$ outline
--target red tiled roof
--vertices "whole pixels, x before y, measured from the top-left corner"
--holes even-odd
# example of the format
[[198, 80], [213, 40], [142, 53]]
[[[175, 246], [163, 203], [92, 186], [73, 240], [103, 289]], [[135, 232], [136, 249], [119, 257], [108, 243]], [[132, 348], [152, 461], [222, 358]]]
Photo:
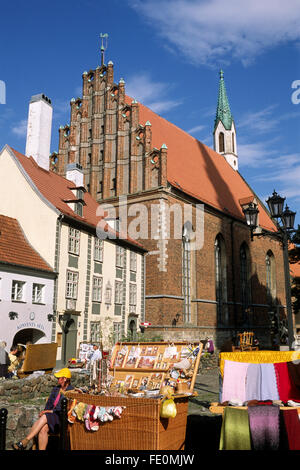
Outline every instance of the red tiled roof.
[[[104, 219], [103, 215], [97, 215], [97, 210], [100, 205], [87, 191], [84, 195], [83, 216], [81, 217], [73, 211], [66, 201], [75, 201], [77, 200], [71, 189], [77, 187], [75, 183], [51, 171], [48, 171], [37, 165], [33, 157], [28, 157], [10, 147], [10, 148], [40, 193], [57, 209], [63, 214], [83, 223], [87, 224], [94, 227], [100, 227], [106, 232], [110, 231], [114, 235], [116, 234]], [[143, 248], [141, 244], [129, 237], [123, 236], [123, 240], [135, 245], [140, 248]], [[112, 236], [112, 238], [117, 238], [117, 236]]]
[[[160, 149], [164, 143], [168, 147], [167, 160], [167, 178], [169, 183], [175, 187], [203, 202], [223, 212], [238, 218], [245, 220], [239, 200], [246, 200], [253, 199], [254, 193], [240, 174], [229, 165], [225, 158], [187, 133], [155, 113], [139, 102], [139, 115], [140, 123], [144, 125], [149, 120], [151, 124], [152, 136], [152, 147]], [[276, 227], [263, 206], [259, 203], [259, 225], [267, 230], [276, 231]], [[127, 97], [128, 103], [131, 98]]]
[[20, 266], [28, 267], [49, 272], [53, 272], [50, 266], [43, 259], [32, 247], [27, 240], [17, 220], [0, 214], [0, 263], [2, 262]]

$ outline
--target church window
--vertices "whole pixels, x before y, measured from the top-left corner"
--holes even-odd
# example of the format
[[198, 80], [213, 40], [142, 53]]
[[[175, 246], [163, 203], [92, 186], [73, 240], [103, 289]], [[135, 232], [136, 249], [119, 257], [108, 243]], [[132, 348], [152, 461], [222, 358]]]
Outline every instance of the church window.
[[251, 302], [251, 279], [250, 260], [249, 249], [246, 243], [242, 243], [240, 250], [240, 284], [241, 294], [242, 314], [242, 318], [243, 324], [248, 324], [249, 318], [249, 310]]
[[276, 296], [276, 280], [275, 263], [275, 259], [273, 253], [269, 250], [266, 256], [266, 283], [267, 301], [269, 304], [273, 304], [275, 300]]
[[224, 153], [225, 149], [224, 134], [223, 132], [220, 132], [219, 137], [219, 151], [220, 153]]
[[183, 228], [182, 241], [182, 286], [184, 301], [184, 321], [187, 323], [191, 322], [191, 238], [192, 226], [190, 222], [186, 222]]
[[215, 242], [215, 281], [216, 291], [217, 313], [217, 319], [218, 325], [223, 325], [228, 323], [227, 291], [227, 268], [226, 255], [225, 244], [223, 239], [221, 235], [217, 235]]

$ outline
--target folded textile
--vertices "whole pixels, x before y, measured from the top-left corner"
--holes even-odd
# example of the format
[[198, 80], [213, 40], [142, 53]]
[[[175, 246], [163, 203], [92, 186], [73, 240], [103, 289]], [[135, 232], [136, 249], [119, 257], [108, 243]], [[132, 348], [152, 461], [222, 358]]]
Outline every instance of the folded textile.
[[279, 424], [279, 414], [280, 408], [276, 405], [269, 405], [265, 406], [253, 406], [248, 408], [249, 423], [253, 450], [278, 450], [279, 448], [280, 429]]
[[284, 410], [282, 411], [283, 415], [286, 433], [287, 435], [289, 450], [300, 450], [300, 421], [299, 419], [297, 410], [293, 409], [289, 410]]
[[296, 407], [300, 407], [300, 402], [298, 401], [288, 400], [287, 403], [288, 406]]
[[224, 409], [224, 412], [221, 430], [219, 449], [222, 450], [251, 450], [251, 443], [248, 413], [246, 409], [240, 409], [228, 407]]
[[289, 373], [287, 362], [282, 363], [274, 363], [274, 366], [276, 374], [277, 385], [279, 394], [279, 398], [284, 402], [286, 402], [290, 399], [300, 399], [300, 390], [295, 386], [291, 380]]
[[265, 364], [260, 364], [261, 368], [261, 400], [279, 400], [279, 394], [275, 371], [274, 364], [270, 363], [263, 363]]
[[242, 401], [240, 402], [245, 402], [246, 382], [246, 375], [249, 363], [244, 363], [225, 360], [224, 369], [223, 383], [222, 394], [222, 402], [233, 400], [231, 399]]
[[296, 390], [300, 391], [300, 363], [288, 362], [287, 363], [288, 373], [291, 381]]
[[261, 398], [261, 368], [260, 364], [252, 364], [251, 362], [248, 366], [246, 376], [246, 384], [245, 399], [246, 401], [253, 400], [260, 400]]

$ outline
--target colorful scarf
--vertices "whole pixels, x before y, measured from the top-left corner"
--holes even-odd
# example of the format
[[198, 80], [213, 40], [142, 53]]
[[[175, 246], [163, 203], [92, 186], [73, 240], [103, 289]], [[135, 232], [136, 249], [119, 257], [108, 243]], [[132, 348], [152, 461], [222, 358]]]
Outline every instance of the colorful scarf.
[[284, 423], [287, 436], [289, 450], [300, 450], [300, 422], [297, 410], [293, 409], [289, 410], [282, 410]]
[[300, 399], [300, 392], [298, 388], [294, 385], [290, 377], [288, 369], [287, 363], [275, 363], [274, 366], [276, 374], [277, 384], [280, 400], [286, 402], [290, 399]]
[[274, 366], [274, 364], [270, 363], [261, 364], [261, 400], [279, 400], [279, 395]]
[[260, 364], [249, 364], [247, 371], [246, 378], [246, 388], [245, 397], [246, 401], [255, 400], [260, 400], [261, 398], [261, 369]]
[[279, 446], [279, 438], [280, 434], [279, 429], [279, 413], [280, 409], [277, 405], [255, 406], [248, 407], [248, 411], [250, 430], [252, 442], [253, 450], [278, 450]]
[[251, 450], [251, 441], [250, 434], [248, 413], [246, 409], [240, 409], [228, 407], [225, 407], [224, 412], [221, 430], [219, 449], [222, 450]]
[[222, 402], [233, 400], [238, 400], [245, 403], [246, 389], [246, 376], [248, 367], [248, 363], [244, 363], [231, 361], [226, 360], [224, 366], [223, 388], [222, 391]]

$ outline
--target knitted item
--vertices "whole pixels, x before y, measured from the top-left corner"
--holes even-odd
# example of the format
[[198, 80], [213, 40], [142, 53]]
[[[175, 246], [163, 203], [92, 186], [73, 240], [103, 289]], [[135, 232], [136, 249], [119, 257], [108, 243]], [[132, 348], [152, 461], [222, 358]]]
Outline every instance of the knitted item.
[[284, 410], [282, 411], [283, 415], [286, 433], [287, 434], [289, 450], [300, 450], [300, 421], [299, 419], [297, 410], [293, 409], [291, 410]]
[[260, 364], [249, 364], [247, 371], [246, 378], [246, 386], [245, 397], [246, 401], [253, 400], [260, 400], [261, 398], [261, 369]]
[[225, 360], [224, 371], [223, 385], [222, 396], [222, 402], [233, 400], [238, 400], [243, 403], [245, 401], [246, 385], [246, 376], [248, 367], [248, 363], [244, 363], [229, 361]]
[[283, 402], [287, 402], [289, 399], [296, 400], [300, 398], [300, 391], [294, 384], [291, 380], [288, 369], [287, 363], [275, 363], [274, 365], [275, 369], [278, 389], [280, 398]]
[[280, 437], [279, 428], [279, 407], [275, 405], [255, 406], [248, 407], [249, 422], [252, 442], [253, 450], [278, 450], [279, 446], [279, 435]]
[[250, 434], [248, 413], [246, 409], [241, 409], [226, 407], [224, 410], [221, 432], [219, 448], [221, 450], [251, 450], [251, 443]]
[[260, 364], [261, 368], [261, 400], [279, 400], [279, 395], [274, 364], [271, 363], [267, 364]]

